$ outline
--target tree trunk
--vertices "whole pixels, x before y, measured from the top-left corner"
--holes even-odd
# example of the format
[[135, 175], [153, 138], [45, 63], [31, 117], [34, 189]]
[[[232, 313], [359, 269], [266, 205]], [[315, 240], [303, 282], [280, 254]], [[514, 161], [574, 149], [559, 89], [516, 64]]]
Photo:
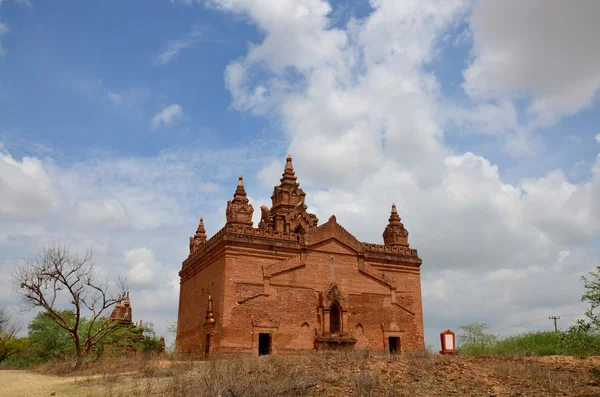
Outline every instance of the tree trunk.
[[78, 354], [77, 358], [76, 363], [73, 369], [74, 371], [79, 370], [82, 366], [84, 361], [85, 355], [86, 354]]

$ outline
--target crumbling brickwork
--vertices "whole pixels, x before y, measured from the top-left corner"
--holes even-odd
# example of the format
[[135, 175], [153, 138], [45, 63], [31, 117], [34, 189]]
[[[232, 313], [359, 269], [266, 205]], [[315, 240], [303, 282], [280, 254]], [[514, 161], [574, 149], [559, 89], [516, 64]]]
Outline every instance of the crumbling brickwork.
[[319, 227], [317, 217], [307, 212], [304, 193], [297, 182], [289, 155], [280, 184], [274, 188], [271, 208], [261, 205], [261, 220], [257, 228], [252, 227], [252, 207], [248, 202], [241, 176], [232, 201], [227, 202], [227, 224], [208, 241], [202, 218], [195, 236], [190, 238], [190, 255], [182, 264], [177, 337], [178, 351], [210, 354], [221, 352], [247, 352], [253, 354], [280, 353], [302, 349], [351, 348], [369, 348], [379, 350], [424, 349], [420, 272], [421, 261], [416, 250], [409, 247], [408, 234], [394, 205], [386, 228], [383, 233], [384, 245], [360, 242], [337, 222], [335, 215]]

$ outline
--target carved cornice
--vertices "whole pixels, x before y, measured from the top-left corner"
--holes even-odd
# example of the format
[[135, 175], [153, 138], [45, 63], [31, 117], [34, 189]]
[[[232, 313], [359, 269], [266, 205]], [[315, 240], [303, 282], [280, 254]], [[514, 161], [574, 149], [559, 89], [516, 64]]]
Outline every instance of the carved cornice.
[[239, 224], [227, 224], [213, 236], [205, 242], [182, 263], [182, 269], [185, 269], [202, 258], [221, 242], [226, 240], [252, 244], [273, 245], [280, 245], [295, 249], [306, 247], [334, 238], [366, 257], [381, 260], [408, 262], [419, 265], [423, 262], [418, 256], [417, 250], [401, 246], [390, 246], [361, 242], [357, 239], [337, 222], [333, 215], [327, 223], [315, 228], [309, 233], [303, 236], [297, 234], [265, 229], [261, 229]]

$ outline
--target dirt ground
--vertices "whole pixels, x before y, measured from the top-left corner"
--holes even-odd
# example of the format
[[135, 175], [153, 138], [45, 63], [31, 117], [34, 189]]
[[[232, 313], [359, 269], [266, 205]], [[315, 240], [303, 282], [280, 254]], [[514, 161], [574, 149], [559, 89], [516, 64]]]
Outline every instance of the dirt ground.
[[102, 395], [102, 389], [99, 385], [95, 387], [96, 391], [89, 388], [83, 388], [77, 382], [82, 380], [78, 377], [61, 377], [48, 375], [44, 375], [22, 370], [2, 370], [0, 373], [0, 397], [26, 397], [51, 396], [53, 392], [58, 396], [69, 396], [76, 397], [92, 395], [90, 392], [98, 391], [96, 395]]
[[58, 376], [24, 371], [0, 370], [0, 397], [47, 396], [67, 397], [152, 395], [159, 396], [271, 396], [434, 396], [549, 396], [600, 397], [600, 357], [581, 359], [560, 356], [542, 357], [451, 357], [435, 355], [366, 356], [337, 354], [244, 358], [213, 362], [139, 361], [135, 363], [109, 363], [99, 367], [88, 368], [77, 376], [70, 375]]

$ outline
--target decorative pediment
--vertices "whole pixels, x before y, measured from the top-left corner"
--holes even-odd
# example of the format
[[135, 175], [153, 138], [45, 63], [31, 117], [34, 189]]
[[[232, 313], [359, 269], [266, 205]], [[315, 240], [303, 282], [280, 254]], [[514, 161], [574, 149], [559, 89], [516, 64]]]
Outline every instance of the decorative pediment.
[[317, 243], [310, 246], [310, 250], [339, 254], [345, 254], [354, 255], [358, 252], [352, 247], [347, 245], [342, 241], [337, 240], [334, 236], [328, 240]]
[[305, 236], [305, 241], [308, 246], [313, 246], [328, 240], [334, 239], [346, 246], [357, 252], [361, 252], [361, 243], [350, 233], [338, 223], [334, 215], [332, 215], [326, 223], [312, 230], [309, 234]]
[[327, 308], [331, 307], [332, 304], [336, 303], [340, 305], [344, 309], [348, 309], [348, 295], [340, 290], [336, 283], [332, 283], [324, 294], [321, 294], [321, 305]]

